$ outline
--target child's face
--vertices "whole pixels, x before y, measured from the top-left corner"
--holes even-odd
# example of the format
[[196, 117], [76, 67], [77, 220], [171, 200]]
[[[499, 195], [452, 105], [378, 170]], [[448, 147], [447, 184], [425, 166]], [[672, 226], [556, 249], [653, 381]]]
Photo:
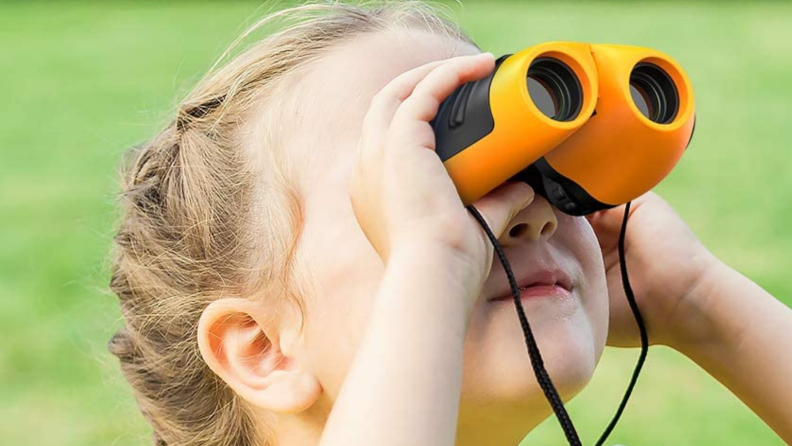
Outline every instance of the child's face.
[[[305, 224], [299, 248], [312, 269], [314, 296], [303, 296], [308, 300], [305, 334], [295, 355], [310, 365], [330, 402], [336, 397], [365, 330], [373, 300], [385, 267], [365, 237], [354, 218], [347, 191], [362, 119], [374, 94], [396, 75], [427, 62], [479, 51], [470, 45], [421, 32], [410, 31], [365, 36], [336, 49], [314, 65], [294, 90], [304, 108], [286, 147], [300, 164], [305, 204]], [[573, 287], [571, 298], [541, 297], [524, 301], [525, 309], [552, 379], [563, 396], [570, 397], [587, 383], [605, 345], [608, 317], [607, 293], [601, 255], [595, 235], [586, 219], [567, 216], [551, 206], [540, 196], [514, 219], [509, 228], [525, 223], [529, 229], [521, 234], [504, 233], [501, 240], [516, 276], [556, 269], [568, 275]], [[535, 380], [512, 299], [490, 303], [486, 298], [509, 293], [503, 267], [496, 258], [483, 290], [484, 296], [472, 313], [465, 346], [460, 429], [482, 422], [496, 427], [506, 437], [522, 434], [550, 412]]]

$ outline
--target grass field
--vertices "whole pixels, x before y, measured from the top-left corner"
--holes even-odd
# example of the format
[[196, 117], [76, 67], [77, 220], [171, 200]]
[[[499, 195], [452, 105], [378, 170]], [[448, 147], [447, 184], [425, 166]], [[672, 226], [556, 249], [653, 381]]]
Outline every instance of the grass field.
[[[117, 302], [106, 290], [108, 279], [106, 259], [112, 235], [116, 166], [123, 149], [153, 133], [173, 104], [212, 63], [217, 55], [262, 10], [259, 3], [182, 2], [28, 3], [0, 3], [0, 85], [4, 98], [0, 113], [0, 338], [0, 443], [10, 445], [148, 445], [148, 429], [104, 344], [119, 325]], [[634, 44], [657, 48], [675, 57], [691, 76], [697, 95], [698, 124], [693, 143], [674, 173], [658, 188], [716, 254], [791, 305], [792, 287], [788, 279], [792, 264], [792, 138], [790, 134], [792, 94], [792, 4], [751, 2], [717, 3], [533, 3], [505, 2], [465, 2], [465, 9], [455, 8], [463, 25], [484, 48], [499, 54], [551, 39]], [[784, 444], [731, 394], [684, 358], [668, 349], [654, 348], [626, 416], [608, 443], [634, 445], [779, 445]], [[637, 351], [608, 350], [592, 383], [569, 407], [588, 445], [592, 443], [612, 414], [631, 371]], [[552, 418], [528, 437], [526, 444], [562, 444], [557, 424]]]

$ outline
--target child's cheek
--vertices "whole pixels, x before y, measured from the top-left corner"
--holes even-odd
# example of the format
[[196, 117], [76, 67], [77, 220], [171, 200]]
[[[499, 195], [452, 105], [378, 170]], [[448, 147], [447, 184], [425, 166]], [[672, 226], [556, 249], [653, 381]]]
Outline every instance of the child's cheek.
[[573, 217], [562, 214], [559, 218], [559, 227], [557, 235], [564, 248], [573, 258], [581, 269], [582, 277], [582, 304], [591, 324], [592, 336], [598, 359], [604, 347], [607, 339], [609, 316], [609, 302], [607, 284], [602, 254], [596, 235], [588, 221], [583, 217]]

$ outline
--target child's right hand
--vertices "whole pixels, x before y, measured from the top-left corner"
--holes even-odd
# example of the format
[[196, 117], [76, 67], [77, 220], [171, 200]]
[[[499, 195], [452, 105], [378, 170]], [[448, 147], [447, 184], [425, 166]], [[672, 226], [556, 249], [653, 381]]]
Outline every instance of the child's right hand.
[[[349, 191], [354, 212], [361, 228], [372, 245], [386, 264], [395, 250], [415, 248], [418, 253], [441, 249], [451, 259], [450, 270], [464, 278], [470, 292], [468, 302], [472, 304], [489, 272], [492, 261], [492, 248], [482, 229], [465, 208], [442, 162], [435, 152], [435, 136], [430, 123], [435, 116], [442, 101], [460, 85], [486, 76], [495, 68], [492, 54], [486, 53], [473, 56], [462, 56], [427, 64], [408, 71], [392, 80], [373, 99], [364, 121], [358, 146], [358, 156]], [[498, 188], [473, 204], [485, 219], [495, 235], [499, 236], [518, 212], [530, 204], [534, 195], [533, 190], [525, 183], [509, 183]]]

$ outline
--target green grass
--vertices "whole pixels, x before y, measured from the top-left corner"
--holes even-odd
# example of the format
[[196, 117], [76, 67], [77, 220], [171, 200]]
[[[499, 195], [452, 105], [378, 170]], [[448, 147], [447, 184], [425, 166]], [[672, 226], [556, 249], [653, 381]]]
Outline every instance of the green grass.
[[[122, 150], [152, 134], [175, 102], [208, 67], [223, 48], [257, 15], [257, 3], [20, 3], [0, 3], [0, 87], [4, 93], [0, 117], [0, 261], [0, 435], [3, 444], [117, 445], [148, 444], [148, 431], [113, 360], [105, 350], [105, 342], [120, 324], [116, 299], [107, 292], [106, 258], [113, 232], [115, 169]], [[485, 50], [502, 53], [547, 40], [576, 40], [633, 44], [657, 48], [675, 57], [691, 75], [697, 96], [698, 121], [695, 139], [680, 165], [658, 189], [669, 200], [715, 253], [790, 305], [792, 286], [785, 278], [792, 267], [792, 199], [789, 105], [792, 101], [792, 4], [774, 3], [534, 3], [514, 2], [466, 3], [458, 17]], [[653, 349], [633, 401], [609, 444], [640, 445], [668, 444], [783, 445], [764, 424], [723, 388], [681, 356], [667, 349]], [[608, 350], [590, 386], [569, 407], [588, 445], [592, 443], [615, 409], [638, 352]], [[531, 444], [562, 444], [557, 422], [552, 418], [528, 437]]]

